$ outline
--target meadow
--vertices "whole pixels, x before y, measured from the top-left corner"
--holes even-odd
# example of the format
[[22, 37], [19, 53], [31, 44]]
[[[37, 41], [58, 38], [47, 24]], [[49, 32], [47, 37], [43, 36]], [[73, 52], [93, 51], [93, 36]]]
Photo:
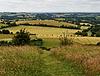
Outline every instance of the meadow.
[[[100, 37], [91, 37], [83, 36], [85, 37], [75, 35], [75, 32], [80, 31], [81, 31], [84, 29], [90, 28], [86, 26], [83, 26], [81, 28], [80, 30], [74, 29], [57, 28], [51, 27], [30, 26], [28, 26], [20, 25], [20, 24], [28, 23], [31, 24], [44, 24], [58, 26], [64, 25], [71, 26], [78, 26], [70, 23], [55, 21], [56, 20], [65, 20], [65, 18], [62, 18], [67, 16], [71, 18], [74, 18], [69, 16], [72, 15], [70, 14], [53, 14], [53, 17], [58, 17], [54, 20], [43, 20], [39, 20], [36, 18], [38, 20], [32, 20], [29, 16], [33, 18], [33, 17], [37, 17], [36, 16], [36, 14], [33, 15], [29, 14], [22, 14], [26, 16], [28, 18], [24, 19], [18, 19], [20, 20], [16, 22], [19, 26], [4, 28], [5, 29], [10, 30], [8, 31], [15, 33], [13, 34], [0, 34], [0, 41], [4, 40], [5, 41], [11, 41], [17, 31], [24, 28], [29, 32], [32, 34], [37, 34], [35, 35], [30, 35], [31, 39], [38, 38], [42, 38], [43, 42], [43, 45], [41, 46], [23, 45], [25, 46], [11, 46], [13, 45], [5, 46], [0, 46], [0, 76], [100, 76], [100, 46], [95, 45], [99, 42], [100, 42]], [[61, 46], [60, 43], [59, 36], [60, 36], [64, 33], [62, 32], [66, 32], [68, 37], [73, 39], [73, 45], [71, 45]], [[13, 16], [20, 15], [17, 17], [23, 17], [21, 13], [17, 14], [10, 14], [7, 16], [12, 16], [12, 20], [8, 20], [13, 22], [11, 22], [11, 23], [15, 22], [16, 19], [13, 19]], [[7, 24], [0, 24], [0, 28], [2, 26], [7, 26]], [[89, 30], [88, 34], [90, 35], [91, 33]], [[81, 25], [85, 24], [83, 23], [81, 23]], [[86, 25], [88, 25], [88, 23], [85, 23]], [[71, 22], [70, 20], [69, 18], [69, 22]], [[40, 15], [43, 16], [43, 15], [44, 14]], [[4, 29], [0, 29], [1, 30], [3, 30]], [[42, 48], [47, 48], [45, 49]], [[49, 50], [46, 49], [51, 49]]]
[[0, 47], [0, 65], [3, 65], [1, 66], [0, 67], [0, 76], [99, 76], [100, 74], [100, 68], [99, 64], [100, 60], [100, 50], [99, 52], [100, 47], [98, 46], [91, 46], [75, 45], [71, 45], [73, 46], [57, 47], [50, 50], [52, 51], [41, 50], [40, 48], [33, 46], [14, 46], [6, 47], [8, 46], [2, 47], [4, 46]]
[[[36, 36], [34, 35], [30, 35], [31, 39], [34, 39], [34, 37], [42, 38], [44, 42], [43, 43], [43, 47], [49, 48], [60, 47], [60, 42], [59, 37], [52, 36], [48, 36], [48, 37], [44, 35], [43, 37], [43, 35], [39, 36], [41, 35]], [[94, 44], [94, 45], [98, 43], [99, 41], [100, 43], [100, 37], [69, 37], [74, 39], [74, 45], [81, 45], [90, 44]], [[7, 41], [5, 40], [10, 41], [11, 41], [14, 36], [15, 35], [8, 34], [10, 35], [6, 34], [0, 34], [0, 41], [4, 40]]]
[[69, 34], [73, 34], [78, 31], [80, 30], [69, 29], [59, 28], [47, 27], [33, 26], [27, 26], [19, 25], [21, 26], [13, 27], [5, 28], [7, 29], [14, 33], [15, 33], [21, 29], [25, 28], [27, 31], [33, 34], [43, 35], [47, 36], [48, 35], [52, 36], [53, 35], [57, 35], [55, 36], [60, 35], [61, 35], [63, 31], [64, 32], [68, 31]]
[[[69, 63], [68, 62], [70, 63], [71, 61], [74, 65], [70, 68], [77, 67], [78, 67], [78, 70], [79, 68], [81, 72], [80, 73], [82, 72], [82, 75], [79, 76], [99, 76], [100, 74], [100, 47], [98, 46], [90, 46], [76, 45], [71, 45], [73, 46], [68, 46], [57, 48], [52, 49], [51, 52], [51, 56], [53, 56], [57, 58], [59, 60], [63, 62]], [[77, 76], [79, 75], [75, 75], [73, 76]]]
[[[78, 37], [75, 35], [74, 34], [75, 32], [80, 31], [82, 30], [67, 29], [61, 28], [46, 27], [34, 26], [26, 26], [20, 25], [20, 26], [5, 28], [7, 29], [14, 33], [15, 33], [21, 29], [24, 28], [29, 32], [32, 34], [37, 34], [36, 37], [41, 38], [44, 40], [44, 45], [43, 46], [50, 48], [54, 47], [55, 45], [55, 47], [59, 46], [59, 36], [63, 34], [61, 33], [68, 31], [68, 34], [73, 36], [70, 38], [74, 38], [75, 45], [76, 43], [81, 44], [98, 44], [96, 43], [100, 42], [100, 37]], [[12, 38], [14, 35], [2, 35], [1, 33], [0, 40], [11, 40], [8, 38]], [[34, 38], [34, 35], [31, 35], [31, 38]]]
[[0, 27], [3, 26], [7, 26], [9, 25], [0, 23]]
[[25, 21], [19, 21], [15, 23], [20, 24], [26, 23], [33, 24], [40, 24], [38, 23], [43, 24], [51, 25], [58, 26], [66, 25], [69, 26], [77, 26], [77, 25], [69, 23], [64, 22], [60, 22], [52, 20], [29, 20], [31, 21], [27, 20]]

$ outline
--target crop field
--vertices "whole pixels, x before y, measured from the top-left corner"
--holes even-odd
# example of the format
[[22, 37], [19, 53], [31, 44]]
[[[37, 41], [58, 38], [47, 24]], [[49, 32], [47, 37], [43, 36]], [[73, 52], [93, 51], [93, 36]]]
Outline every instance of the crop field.
[[98, 44], [96, 43], [100, 42], [100, 37], [76, 37], [74, 38], [75, 42], [77, 42], [81, 44]]
[[21, 29], [25, 28], [26, 30], [33, 34], [37, 34], [43, 36], [47, 36], [45, 37], [52, 36], [53, 35], [57, 37], [57, 36], [62, 34], [62, 32], [64, 32], [68, 31], [68, 33], [73, 35], [75, 32], [80, 31], [78, 30], [70, 29], [58, 28], [46, 27], [32, 26], [25, 26], [21, 25], [21, 26], [14, 27], [6, 28], [7, 29], [14, 33], [15, 33]]
[[[75, 44], [79, 45], [82, 44], [80, 45], [84, 44], [82, 45], [87, 44], [98, 44], [96, 43], [100, 42], [100, 37], [71, 37], [69, 38], [74, 38], [74, 44], [77, 45]], [[42, 38], [44, 42], [43, 45], [43, 47], [51, 48], [58, 47], [60, 46], [60, 42], [59, 38], [52, 37], [38, 36], [37, 35], [38, 38]], [[13, 39], [12, 38], [15, 36], [13, 35], [12, 35], [2, 34], [4, 35], [0, 34], [0, 41], [4, 40], [7, 41], [5, 40], [9, 41]], [[32, 36], [30, 36], [32, 40], [33, 38], [37, 36], [31, 35]]]
[[72, 15], [70, 14], [54, 14], [54, 16], [59, 17], [64, 17], [68, 15]]
[[34, 20], [30, 21], [19, 21], [15, 23], [19, 24], [23, 23], [21, 24], [25, 23], [36, 24], [40, 24], [38, 23], [43, 24], [51, 25], [58, 26], [64, 25], [71, 26], [77, 26], [77, 25], [69, 23], [64, 22], [60, 22], [52, 20]]
[[82, 26], [83, 24], [87, 25], [90, 24], [88, 25], [93, 25], [89, 23], [80, 23]]
[[7, 26], [9, 25], [0, 23], [0, 27], [3, 26]]

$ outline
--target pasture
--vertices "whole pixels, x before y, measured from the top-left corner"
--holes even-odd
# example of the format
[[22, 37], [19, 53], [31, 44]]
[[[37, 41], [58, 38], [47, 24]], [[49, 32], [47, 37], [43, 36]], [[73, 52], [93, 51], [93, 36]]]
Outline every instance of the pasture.
[[60, 26], [64, 25], [67, 26], [65, 25], [70, 26], [77, 26], [77, 25], [69, 23], [64, 22], [60, 22], [52, 20], [30, 20], [32, 21], [27, 20], [25, 21], [19, 21], [15, 23], [20, 24], [26, 23], [33, 24], [40, 24], [38, 23], [43, 24], [52, 25], [56, 26]]
[[43, 35], [47, 36], [48, 37], [49, 36], [56, 35], [57, 38], [57, 35], [61, 35], [63, 31], [64, 32], [69, 31], [67, 32], [71, 35], [72, 35], [76, 32], [80, 30], [68, 29], [60, 28], [46, 27], [32, 26], [26, 26], [20, 25], [22, 26], [13, 27], [5, 28], [7, 29], [14, 33], [15, 33], [21, 29], [25, 28], [27, 31], [33, 34], [37, 34], [42, 36]]
[[0, 27], [3, 26], [7, 26], [9, 25], [0, 23]]
[[[91, 44], [98, 44], [96, 43], [100, 42], [100, 37], [71, 37], [69, 38], [74, 38], [74, 44], [77, 45]], [[37, 36], [39, 38], [42, 38], [44, 42], [43, 45], [43, 47], [52, 48], [61, 46], [60, 45], [60, 43], [59, 38], [58, 38], [54, 36], [55, 37], [48, 36], [50, 37], [44, 36]], [[12, 38], [14, 37], [14, 35], [0, 34], [0, 41], [4, 40], [7, 41], [5, 40], [9, 41], [13, 39]], [[37, 37], [33, 35], [30, 35], [31, 39], [34, 39], [32, 38]]]

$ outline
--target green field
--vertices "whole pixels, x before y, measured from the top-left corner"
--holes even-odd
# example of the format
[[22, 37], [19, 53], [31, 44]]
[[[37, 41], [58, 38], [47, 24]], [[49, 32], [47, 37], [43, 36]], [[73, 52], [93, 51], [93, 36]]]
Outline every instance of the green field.
[[0, 27], [3, 26], [7, 26], [9, 25], [0, 23]]
[[[96, 43], [100, 42], [100, 37], [72, 37], [70, 38], [74, 38], [74, 43], [77, 44], [98, 44]], [[50, 38], [48, 37], [39, 36], [39, 38], [42, 38], [44, 42], [43, 45], [45, 47], [50, 48], [59, 47], [60, 45], [60, 43], [59, 38], [51, 37]], [[0, 34], [0, 41], [5, 40], [11, 40], [14, 36], [14, 35]], [[33, 35], [32, 35], [30, 36], [32, 40], [35, 36]]]
[[64, 22], [60, 22], [52, 20], [36, 20], [28, 21], [30, 20], [26, 21], [21, 21], [15, 22], [18, 24], [23, 23], [21, 24], [25, 23], [36, 24], [40, 24], [38, 23], [43, 24], [51, 25], [58, 26], [66, 25], [69, 26], [77, 26], [77, 25], [69, 23]]
[[14, 33], [15, 33], [21, 29], [25, 28], [26, 30], [33, 34], [37, 34], [42, 36], [43, 35], [46, 37], [51, 36], [51, 38], [53, 34], [56, 38], [57, 36], [62, 34], [62, 32], [64, 32], [68, 31], [69, 34], [73, 34], [78, 31], [80, 30], [69, 29], [57, 28], [50, 27], [46, 27], [32, 26], [25, 26], [21, 25], [21, 26], [14, 27], [6, 28], [7, 29]]

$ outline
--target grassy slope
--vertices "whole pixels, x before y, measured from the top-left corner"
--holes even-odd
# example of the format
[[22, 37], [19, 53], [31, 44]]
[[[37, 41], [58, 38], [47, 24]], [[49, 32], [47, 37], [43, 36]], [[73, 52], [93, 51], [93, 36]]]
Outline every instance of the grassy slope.
[[[84, 76], [93, 76], [97, 74], [99, 74], [100, 68], [99, 64], [100, 60], [100, 47], [94, 46], [71, 46], [59, 48], [55, 48], [50, 51], [48, 51], [42, 50], [36, 47], [30, 46], [22, 46], [18, 47], [14, 46], [15, 47], [0, 47], [0, 76]], [[87, 69], [88, 68], [90, 69]]]
[[51, 56], [50, 57], [50, 52], [48, 51], [44, 51], [39, 49], [39, 48], [31, 46], [23, 46], [17, 47], [13, 46], [15, 47], [0, 47], [0, 66], [1, 64], [0, 69], [0, 76], [77, 76], [75, 75], [80, 76], [79, 73], [80, 73], [79, 70], [73, 67], [74, 68], [70, 67], [74, 65], [71, 63], [64, 63], [63, 61], [63, 63], [55, 58]]
[[57, 58], [57, 59], [62, 61], [63, 62], [67, 62], [65, 63], [70, 62], [71, 62], [75, 65], [71, 68], [76, 67], [78, 67], [82, 72], [83, 70], [83, 76], [99, 76], [100, 74], [100, 47], [98, 46], [81, 46], [73, 45], [75, 46], [70, 46], [64, 47], [60, 48], [62, 47], [58, 48], [55, 48], [51, 50], [51, 56], [53, 56]]

